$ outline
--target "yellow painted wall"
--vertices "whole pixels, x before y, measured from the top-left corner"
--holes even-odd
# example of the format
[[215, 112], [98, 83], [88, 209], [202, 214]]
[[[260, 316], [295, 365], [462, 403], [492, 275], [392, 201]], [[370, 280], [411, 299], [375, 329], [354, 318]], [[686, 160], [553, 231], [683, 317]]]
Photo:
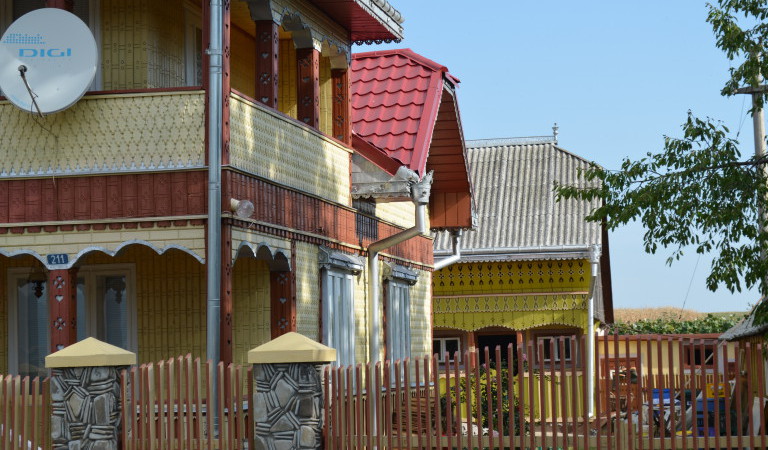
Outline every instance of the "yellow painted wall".
[[128, 263], [135, 263], [136, 275], [137, 327], [139, 349], [138, 353], [139, 363], [152, 362], [190, 353], [195, 357], [206, 357], [206, 281], [205, 266], [192, 257], [177, 250], [170, 250], [161, 255], [147, 247], [136, 245], [128, 248], [118, 256], [113, 258], [101, 253], [93, 253], [82, 259], [81, 265]]
[[411, 287], [411, 303], [410, 307], [411, 331], [411, 352], [412, 358], [422, 357], [426, 355], [431, 355], [432, 349], [431, 308], [431, 272], [416, 270], [419, 274], [417, 283]]
[[380, 203], [376, 204], [376, 216], [384, 220], [406, 228], [414, 227], [415, 223], [415, 205], [410, 201], [405, 201], [403, 202], [398, 202]]
[[233, 320], [233, 361], [237, 364], [247, 364], [247, 352], [251, 349], [267, 342], [271, 339], [270, 320], [270, 273], [266, 262], [252, 258], [239, 258], [235, 264], [233, 274], [234, 315]]
[[321, 298], [319, 280], [319, 258], [317, 246], [301, 242], [296, 242], [296, 277], [297, 319], [297, 331], [315, 341], [320, 342], [321, 338], [319, 332], [319, 319], [321, 314], [320, 303]]
[[[231, 35], [231, 52], [232, 56], [231, 61], [231, 87], [236, 90], [250, 97], [255, 99], [256, 95], [256, 58], [255, 41], [253, 37], [244, 30], [233, 25]], [[250, 25], [255, 28], [252, 21]]]
[[329, 58], [320, 56], [320, 60], [319, 71], [320, 75], [319, 79], [320, 95], [320, 131], [328, 136], [333, 136], [332, 93], [332, 87], [330, 60]]
[[278, 110], [293, 118], [297, 118], [297, 67], [295, 46], [291, 39], [280, 39], [279, 44], [279, 79]]
[[103, 89], [108, 90], [171, 87], [184, 86], [184, 20], [180, 20], [184, 15], [182, 0], [173, 0], [158, 2], [138, 2], [130, 0], [102, 0], [100, 5], [101, 13]]

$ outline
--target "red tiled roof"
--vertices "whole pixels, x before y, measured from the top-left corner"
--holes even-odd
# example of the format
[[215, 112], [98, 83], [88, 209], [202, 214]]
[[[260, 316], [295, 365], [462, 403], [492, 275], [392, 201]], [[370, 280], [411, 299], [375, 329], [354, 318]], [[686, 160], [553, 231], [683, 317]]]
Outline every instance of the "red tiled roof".
[[455, 84], [460, 81], [449, 74], [447, 68], [407, 49], [354, 54], [351, 66], [352, 129], [361, 139], [386, 152], [392, 158], [423, 175], [442, 95], [444, 78]]

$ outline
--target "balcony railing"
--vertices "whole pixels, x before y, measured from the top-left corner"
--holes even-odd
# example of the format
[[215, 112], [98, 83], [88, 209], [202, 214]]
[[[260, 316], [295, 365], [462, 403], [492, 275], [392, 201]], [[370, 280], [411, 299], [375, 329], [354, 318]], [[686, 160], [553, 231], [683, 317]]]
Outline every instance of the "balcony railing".
[[205, 166], [204, 125], [204, 92], [197, 90], [88, 95], [67, 110], [42, 118], [20, 110], [6, 101], [0, 101], [0, 177], [35, 177], [39, 176], [131, 172], [137, 171], [199, 168]]

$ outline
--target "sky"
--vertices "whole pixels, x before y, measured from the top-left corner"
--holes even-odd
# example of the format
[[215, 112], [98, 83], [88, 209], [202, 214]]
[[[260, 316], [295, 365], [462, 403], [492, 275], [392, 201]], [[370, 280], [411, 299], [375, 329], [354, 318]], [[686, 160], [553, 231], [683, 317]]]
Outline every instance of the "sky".
[[[690, 0], [602, 1], [538, 1], [502, 0], [479, 1], [453, 0], [389, 0], [404, 16], [405, 39], [401, 43], [356, 46], [354, 52], [407, 47], [449, 68], [450, 72], [461, 80], [458, 95], [465, 140], [475, 139], [551, 135], [554, 122], [559, 125], [559, 146], [613, 170], [618, 168], [623, 158], [637, 159], [663, 148], [663, 135], [678, 136], [689, 109], [697, 116], [717, 118], [739, 135], [744, 155], [753, 153], [752, 122], [747, 113], [750, 104], [744, 96], [725, 98], [719, 95], [728, 74], [729, 61], [715, 45], [715, 39], [707, 19], [706, 2]], [[643, 228], [637, 224], [615, 230], [609, 237], [615, 308], [671, 306], [704, 312], [747, 311], [758, 298], [754, 292], [732, 294], [724, 288], [714, 294], [706, 289], [705, 283], [712, 257], [699, 257], [692, 251], [670, 267], [665, 263], [672, 250], [661, 249], [656, 255], [644, 254], [642, 243]]]

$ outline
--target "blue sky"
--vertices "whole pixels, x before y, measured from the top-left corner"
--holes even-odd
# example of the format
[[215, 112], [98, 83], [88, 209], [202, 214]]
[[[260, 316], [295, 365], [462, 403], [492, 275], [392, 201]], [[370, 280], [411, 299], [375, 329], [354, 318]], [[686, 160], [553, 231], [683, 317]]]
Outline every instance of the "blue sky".
[[[405, 16], [405, 39], [402, 43], [357, 47], [355, 51], [407, 47], [448, 67], [460, 80], [459, 101], [466, 139], [493, 138], [552, 134], [552, 123], [559, 123], [559, 146], [610, 168], [618, 168], [622, 157], [638, 158], [662, 148], [664, 135], [677, 136], [690, 108], [696, 115], [720, 119], [735, 132], [739, 130], [744, 154], [753, 153], [751, 118], [747, 116], [748, 103], [744, 97], [721, 98], [719, 92], [726, 79], [729, 62], [715, 46], [704, 1], [681, 0], [671, 1], [647, 0], [643, 2], [603, 1], [599, 2], [494, 0], [469, 2], [462, 0], [389, 0]], [[645, 255], [642, 246], [642, 228], [636, 225], [615, 231], [610, 238], [615, 307], [682, 306], [687, 295], [686, 308], [702, 311], [746, 311], [757, 298], [754, 293], [730, 294], [726, 289], [711, 294], [704, 285], [711, 258], [691, 254], [669, 267], [664, 263], [670, 252], [662, 250], [656, 255]]]

